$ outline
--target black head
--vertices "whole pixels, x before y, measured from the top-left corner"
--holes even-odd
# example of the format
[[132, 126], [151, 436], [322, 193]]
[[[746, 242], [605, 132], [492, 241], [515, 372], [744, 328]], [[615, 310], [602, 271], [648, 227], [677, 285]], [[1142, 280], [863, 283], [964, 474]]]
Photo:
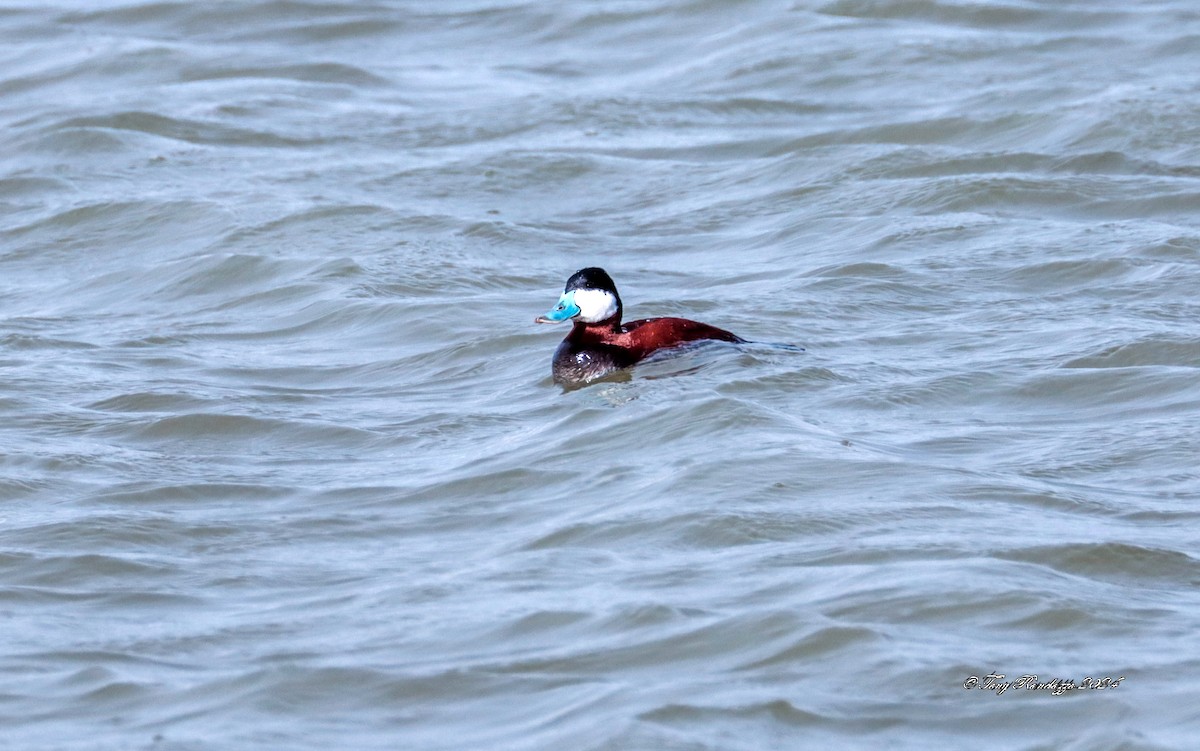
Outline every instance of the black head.
[[590, 267], [579, 270], [566, 281], [564, 292], [568, 292], [573, 290], [586, 289], [608, 292], [619, 299], [615, 284], [607, 272], [598, 267]]

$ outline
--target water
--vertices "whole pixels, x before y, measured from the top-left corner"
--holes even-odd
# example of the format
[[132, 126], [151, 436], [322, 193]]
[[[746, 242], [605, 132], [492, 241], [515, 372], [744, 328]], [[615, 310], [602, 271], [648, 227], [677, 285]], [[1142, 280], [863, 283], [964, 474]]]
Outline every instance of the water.
[[[173, 3], [136, 1], [7, 5], [0, 17], [0, 747], [18, 749], [595, 749], [931, 748], [990, 741], [1015, 749], [1188, 749], [1200, 728], [1200, 470], [1200, 302], [1200, 89], [1195, 81], [1200, 15], [1188, 0], [1129, 3], [1034, 0], [750, 0]], [[550, 357], [564, 330], [534, 325], [572, 271], [601, 264], [617, 279], [629, 316], [686, 315], [768, 344], [703, 346], [578, 390], [551, 381]], [[1117, 688], [1060, 691], [1001, 687], [1028, 672], [1041, 682], [1123, 677]]]

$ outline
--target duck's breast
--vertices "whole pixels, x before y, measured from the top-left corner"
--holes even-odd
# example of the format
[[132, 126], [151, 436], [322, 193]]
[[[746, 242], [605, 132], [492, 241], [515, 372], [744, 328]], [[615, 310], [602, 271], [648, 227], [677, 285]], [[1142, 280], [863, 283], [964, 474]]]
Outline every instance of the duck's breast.
[[585, 382], [590, 381], [631, 365], [638, 360], [630, 354], [614, 346], [591, 344], [580, 344], [564, 340], [555, 351], [552, 367], [553, 377], [557, 382]]

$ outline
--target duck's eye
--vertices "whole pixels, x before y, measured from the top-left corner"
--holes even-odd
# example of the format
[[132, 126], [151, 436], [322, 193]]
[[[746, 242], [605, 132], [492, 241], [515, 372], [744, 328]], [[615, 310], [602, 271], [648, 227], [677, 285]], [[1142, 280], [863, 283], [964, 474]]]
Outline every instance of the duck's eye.
[[565, 309], [565, 305], [561, 303], [557, 306], [556, 310], [563, 310]]

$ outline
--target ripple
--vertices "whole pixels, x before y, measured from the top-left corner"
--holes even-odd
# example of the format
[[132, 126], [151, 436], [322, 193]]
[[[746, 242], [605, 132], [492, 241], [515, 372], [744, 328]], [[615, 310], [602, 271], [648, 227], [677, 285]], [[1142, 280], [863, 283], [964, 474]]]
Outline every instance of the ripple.
[[[164, 413], [190, 411], [198, 411], [215, 406], [215, 400], [204, 399], [193, 394], [180, 392], [172, 393], [150, 392], [139, 392], [122, 394], [106, 398], [88, 405], [88, 409], [100, 411], [138, 413]], [[147, 346], [157, 346], [163, 342], [147, 343]]]
[[824, 6], [820, 11], [831, 15], [878, 19], [896, 19], [915, 20], [989, 29], [1002, 28], [1064, 28], [1058, 24], [1070, 24], [1069, 28], [1075, 29], [1102, 26], [1121, 17], [1116, 13], [1071, 7], [1066, 9], [1050, 8], [1045, 9], [1000, 2], [968, 3], [943, 2], [939, 0], [902, 0], [896, 3], [885, 0], [838, 0]]
[[1071, 359], [1063, 364], [1063, 368], [1128, 368], [1162, 366], [1193, 368], [1200, 367], [1200, 339], [1192, 340], [1174, 340], [1155, 337], [1151, 339], [1107, 347], [1092, 354]]
[[1022, 561], [1044, 565], [1064, 573], [1111, 582], [1170, 588], [1174, 588], [1184, 584], [1193, 586], [1200, 582], [1200, 560], [1181, 552], [1113, 542], [1074, 543], [1015, 549], [998, 553], [998, 557], [1008, 560]]
[[820, 628], [781, 650], [767, 657], [739, 667], [740, 670], [752, 671], [783, 666], [792, 664], [803, 665], [815, 658], [823, 658], [846, 649], [852, 649], [876, 641], [881, 635], [870, 629], [861, 627], [834, 627]]
[[326, 138], [286, 136], [275, 133], [238, 127], [217, 122], [178, 118], [145, 111], [125, 111], [106, 115], [69, 118], [45, 130], [45, 144], [52, 148], [84, 151], [90, 147], [92, 134], [99, 132], [100, 137], [126, 133], [151, 136], [198, 145], [217, 145], [235, 147], [257, 147], [276, 148], [310, 146], [325, 143]]
[[[668, 705], [643, 713], [640, 718], [652, 722], [693, 726], [697, 724], [719, 723], [722, 718], [740, 721], [756, 721], [767, 720], [771, 723], [793, 728], [809, 728], [820, 727], [832, 722], [832, 718], [801, 709], [784, 699], [735, 707], [716, 707], [709, 705]], [[873, 725], [875, 730], [888, 726], [873, 723], [863, 723], [869, 727]]]
[[[110, 503], [143, 505], [154, 507], [167, 503], [178, 504], [250, 502], [286, 497], [294, 493], [295, 489], [274, 485], [228, 482], [198, 482], [171, 484], [142, 482], [122, 485], [99, 494], [98, 498]], [[160, 534], [177, 534], [191, 541], [198, 541], [222, 537], [231, 533], [234, 529], [221, 525], [191, 525], [181, 528], [160, 529]], [[123, 527], [116, 533], [125, 539], [134, 534], [137, 528], [146, 526], [150, 522], [142, 522], [132, 528]]]
[[403, 25], [381, 12], [379, 7], [289, 0], [271, 0], [218, 10], [183, 2], [147, 2], [121, 7], [64, 13], [59, 20], [62, 24], [98, 28], [139, 29], [143, 32], [172, 38], [182, 33], [194, 38], [221, 40], [287, 39], [296, 44], [379, 36], [403, 29]]
[[[139, 595], [131, 589], [126, 589], [131, 583], [169, 579], [179, 570], [175, 564], [162, 561], [153, 563], [122, 556], [85, 553], [76, 555], [38, 556], [24, 555], [6, 556], [2, 564], [8, 571], [7, 581], [12, 582], [13, 587], [52, 590], [63, 587], [74, 593], [87, 592], [97, 597], [122, 597]], [[125, 583], [118, 589], [105, 591], [109, 584]], [[155, 593], [144, 593], [156, 598]]]
[[1143, 413], [1155, 410], [1185, 406], [1196, 401], [1188, 383], [1191, 376], [1190, 368], [1165, 368], [1155, 365], [1140, 367], [1104, 367], [1093, 364], [1082, 367], [1077, 363], [1075, 366], [1032, 374], [1024, 379], [1014, 393], [1024, 401], [1026, 409], [1039, 405], [1060, 414], [1068, 410], [1102, 410], [1111, 415], [1120, 408], [1135, 410]]
[[10, 334], [0, 338], [0, 347], [15, 351], [58, 350], [85, 350], [94, 349], [96, 345], [86, 342], [55, 339], [41, 336], [20, 334]]
[[119, 432], [128, 433], [133, 440], [153, 444], [170, 444], [180, 442], [226, 452], [236, 452], [248, 449], [262, 451], [269, 445], [290, 446], [297, 450], [308, 451], [326, 449], [339, 453], [370, 444], [380, 439], [379, 435], [367, 430], [314, 421], [260, 417], [236, 414], [199, 412], [158, 418], [132, 430], [121, 428]]
[[209, 81], [229, 79], [251, 79], [284, 80], [310, 83], [343, 84], [355, 86], [378, 86], [388, 84], [387, 80], [359, 67], [337, 63], [313, 63], [300, 65], [271, 65], [236, 67], [215, 64], [203, 67], [186, 68], [179, 77], [187, 81]]

